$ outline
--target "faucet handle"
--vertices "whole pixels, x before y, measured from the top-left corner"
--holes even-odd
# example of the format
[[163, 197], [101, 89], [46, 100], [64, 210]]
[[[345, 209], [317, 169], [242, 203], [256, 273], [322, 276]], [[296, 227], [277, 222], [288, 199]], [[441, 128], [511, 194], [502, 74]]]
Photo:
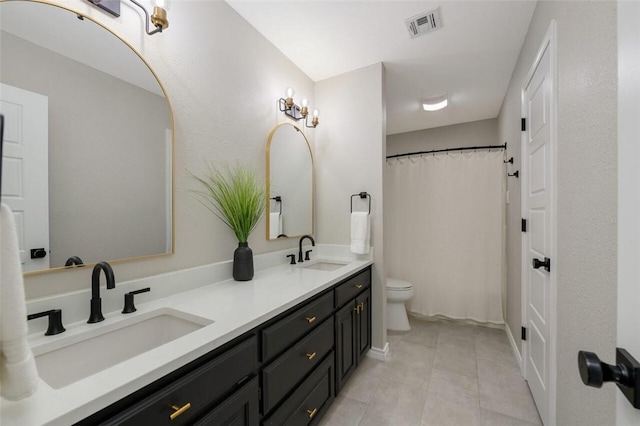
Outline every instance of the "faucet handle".
[[310, 260], [309, 253], [313, 251], [314, 250], [308, 250], [306, 251], [305, 252], [305, 260], [308, 260], [306, 261]]
[[295, 254], [290, 254], [286, 256], [286, 257], [291, 259], [290, 263], [291, 265], [295, 265], [296, 263], [295, 258]]
[[134, 295], [150, 291], [149, 287], [129, 292], [124, 295], [124, 307], [122, 313], [126, 314], [135, 312], [136, 310], [134, 303]]
[[47, 316], [48, 318], [48, 328], [44, 335], [54, 335], [59, 334], [65, 331], [62, 322], [62, 309], [52, 309], [54, 310], [45, 311], [33, 314], [27, 315], [27, 320], [30, 320]]

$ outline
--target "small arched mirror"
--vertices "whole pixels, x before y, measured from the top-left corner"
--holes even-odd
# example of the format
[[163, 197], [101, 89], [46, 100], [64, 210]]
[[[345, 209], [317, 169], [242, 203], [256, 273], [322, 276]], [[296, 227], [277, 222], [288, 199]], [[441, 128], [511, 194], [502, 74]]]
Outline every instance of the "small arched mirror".
[[272, 130], [268, 138], [266, 154], [267, 168], [267, 223], [266, 236], [268, 240], [274, 240], [280, 238], [292, 238], [313, 233], [314, 190], [313, 183], [313, 162], [311, 150], [308, 141], [302, 131], [296, 126], [289, 124], [281, 124]]
[[[64, 268], [68, 262], [90, 264], [103, 260], [112, 261], [165, 254], [173, 252], [172, 205], [172, 146], [173, 124], [172, 113], [163, 88], [146, 62], [123, 40], [90, 18], [68, 9], [43, 2], [18, 0], [0, 2], [0, 84], [0, 112], [5, 115], [3, 161], [2, 199], [15, 213], [21, 237], [21, 259], [24, 273]], [[33, 146], [30, 151], [20, 149]]]

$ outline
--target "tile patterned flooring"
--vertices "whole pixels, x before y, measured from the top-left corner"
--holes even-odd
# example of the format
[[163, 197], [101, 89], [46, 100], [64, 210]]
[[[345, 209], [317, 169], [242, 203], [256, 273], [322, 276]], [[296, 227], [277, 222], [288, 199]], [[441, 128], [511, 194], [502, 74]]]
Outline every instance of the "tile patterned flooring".
[[386, 363], [366, 357], [321, 421], [320, 426], [503, 426], [529, 426], [542, 424], [528, 387], [522, 376], [505, 331], [444, 321], [426, 321], [410, 318], [412, 330], [405, 333], [389, 332], [390, 358]]

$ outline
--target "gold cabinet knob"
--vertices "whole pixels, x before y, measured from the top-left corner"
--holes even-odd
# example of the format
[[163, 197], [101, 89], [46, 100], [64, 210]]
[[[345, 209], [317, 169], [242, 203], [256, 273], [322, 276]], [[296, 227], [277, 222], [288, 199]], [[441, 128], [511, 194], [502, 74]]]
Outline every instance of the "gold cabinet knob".
[[306, 411], [308, 414], [309, 419], [311, 419], [315, 416], [317, 412], [317, 408], [312, 409], [314, 410], [306, 410]]
[[191, 408], [191, 403], [187, 402], [189, 403], [187, 403], [181, 407], [175, 406], [177, 405], [172, 405], [171, 407], [174, 411], [170, 416], [170, 420], [173, 420], [182, 414], [186, 411]]
[[307, 322], [310, 324], [314, 322], [315, 320], [316, 322], [316, 317], [314, 316], [312, 317], [306, 317]]
[[364, 286], [360, 284], [356, 284], [355, 287], [358, 289], [360, 289]]
[[316, 352], [312, 352], [314, 353], [307, 353], [306, 356], [308, 359], [309, 360], [311, 360], [315, 358], [316, 354]]

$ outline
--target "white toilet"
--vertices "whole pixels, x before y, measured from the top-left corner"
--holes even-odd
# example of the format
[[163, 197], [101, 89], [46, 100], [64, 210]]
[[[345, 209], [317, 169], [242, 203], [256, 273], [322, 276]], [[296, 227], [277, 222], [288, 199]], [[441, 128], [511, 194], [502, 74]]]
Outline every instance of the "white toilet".
[[405, 303], [413, 297], [414, 293], [413, 285], [407, 281], [391, 278], [387, 278], [386, 286], [387, 308], [387, 329], [394, 331], [409, 331], [411, 328], [408, 320]]

